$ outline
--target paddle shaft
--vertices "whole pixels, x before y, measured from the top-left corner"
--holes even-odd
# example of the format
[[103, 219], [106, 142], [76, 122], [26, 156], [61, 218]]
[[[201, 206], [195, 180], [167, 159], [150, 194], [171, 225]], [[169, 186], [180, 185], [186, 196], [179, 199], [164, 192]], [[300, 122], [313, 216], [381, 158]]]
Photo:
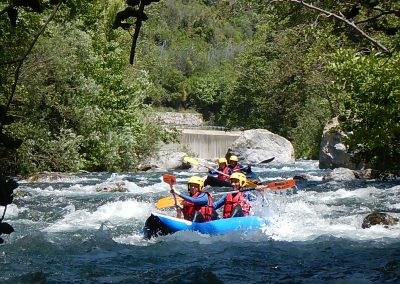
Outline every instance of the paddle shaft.
[[259, 191], [267, 189], [272, 190], [281, 190], [291, 188], [295, 186], [295, 184], [294, 180], [289, 180], [285, 181], [273, 182], [269, 184], [263, 186], [263, 185], [251, 188], [247, 188], [240, 190], [225, 192], [215, 193], [218, 194], [222, 194], [235, 193], [248, 191], [252, 191], [256, 190]]
[[218, 173], [227, 177], [230, 177], [230, 175], [222, 172], [218, 170], [213, 168], [200, 163], [198, 164], [201, 165]]
[[196, 165], [200, 165], [209, 169], [211, 169], [220, 174], [225, 176], [229, 177], [230, 175], [224, 173], [211, 167], [201, 163], [197, 160], [193, 158], [187, 157], [186, 158], [185, 156], [184, 161], [189, 163], [192, 164]]
[[218, 195], [229, 194], [229, 193], [233, 194], [241, 192], [252, 191], [256, 190], [256, 188], [247, 188], [243, 190], [228, 191], [226, 192], [219, 192], [212, 194], [214, 195]]
[[[187, 157], [186, 158], [185, 156], [184, 161], [195, 165], [200, 165], [207, 168], [212, 170], [222, 175], [229, 177], [230, 175], [224, 173], [211, 167], [201, 163], [197, 160], [193, 158]], [[259, 163], [266, 163], [270, 162], [276, 158], [274, 157], [271, 158], [266, 160], [265, 160]], [[246, 167], [249, 168], [249, 166]]]
[[[253, 164], [254, 165], [263, 164], [269, 163], [273, 161], [275, 158], [276, 157], [271, 157], [273, 158], [270, 158], [266, 160], [264, 160], [260, 162]], [[253, 166], [250, 164], [246, 166], [243, 166], [243, 168], [239, 170], [242, 171], [246, 171], [246, 172], [250, 169], [251, 172], [251, 166]]]
[[[273, 182], [272, 182], [266, 185], [263, 185], [255, 187], [243, 189], [241, 190], [242, 192], [247, 191], [252, 191], [256, 190], [258, 191], [270, 189], [268, 190], [281, 190], [288, 189], [294, 187], [295, 187], [295, 182], [292, 178], [288, 180]], [[165, 197], [160, 199], [157, 203], [156, 207], [159, 209], [173, 206], [175, 205], [171, 202], [173, 201], [171, 196], [167, 197]], [[214, 194], [212, 195], [217, 195], [241, 192], [237, 190], [235, 191], [223, 192]], [[174, 199], [174, 203], [176, 204], [177, 203]]]

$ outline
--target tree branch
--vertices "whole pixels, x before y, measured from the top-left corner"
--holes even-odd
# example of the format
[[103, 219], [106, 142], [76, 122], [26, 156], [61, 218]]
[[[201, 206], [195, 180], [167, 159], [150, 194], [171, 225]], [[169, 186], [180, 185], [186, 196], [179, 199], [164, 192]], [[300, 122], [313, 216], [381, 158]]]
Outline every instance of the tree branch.
[[354, 24], [359, 24], [369, 22], [377, 19], [385, 15], [387, 15], [392, 14], [396, 16], [400, 16], [400, 10], [383, 10], [379, 8], [374, 8], [374, 10], [376, 10], [380, 12], [381, 13], [373, 17], [360, 21], [359, 21]]
[[5, 204], [4, 209], [1, 219], [0, 217], [0, 224], [2, 222], [5, 216], [6, 211], [7, 207], [7, 204], [6, 206]]
[[145, 1], [143, 0], [141, 0], [138, 10], [138, 15], [139, 15], [136, 20], [134, 35], [132, 40], [132, 44], [130, 54], [129, 64], [133, 64], [134, 60], [136, 47], [139, 34], [142, 23], [142, 16], [144, 13]]
[[11, 92], [6, 104], [5, 109], [2, 116], [0, 118], [0, 133], [2, 133], [4, 121], [6, 117], [6, 113], [8, 112], [10, 105], [15, 93], [20, 74], [20, 71], [25, 60], [32, 50], [37, 41], [42, 34], [45, 30], [50, 21], [54, 18], [63, 1], [60, 1], [54, 9], [52, 13], [34, 37], [33, 41], [32, 41], [27, 50], [20, 58], [13, 62], [18, 63], [14, 73], [14, 81], [12, 85]]
[[310, 9], [315, 10], [327, 16], [328, 17], [332, 17], [344, 23], [352, 28], [359, 34], [370, 42], [376, 47], [383, 51], [385, 53], [390, 54], [391, 52], [382, 44], [378, 41], [371, 37], [362, 30], [353, 22], [349, 20], [340, 12], [339, 11], [340, 15], [325, 10], [321, 8], [315, 6], [311, 4], [305, 2], [301, 0], [275, 0], [270, 2], [291, 2], [298, 3]]

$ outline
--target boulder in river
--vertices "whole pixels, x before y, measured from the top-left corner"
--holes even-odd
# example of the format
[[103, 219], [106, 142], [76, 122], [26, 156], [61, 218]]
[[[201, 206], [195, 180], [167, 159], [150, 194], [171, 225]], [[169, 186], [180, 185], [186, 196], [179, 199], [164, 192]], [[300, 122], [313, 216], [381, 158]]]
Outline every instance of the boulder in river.
[[390, 225], [395, 225], [398, 223], [399, 219], [392, 216], [386, 213], [376, 212], [374, 212], [369, 214], [363, 219], [362, 228], [364, 229], [369, 228], [373, 225], [385, 225], [386, 228]]
[[333, 171], [324, 176], [322, 180], [326, 182], [329, 181], [351, 181], [357, 179], [357, 176], [356, 176], [354, 171], [350, 169], [346, 168], [335, 168]]
[[290, 141], [289, 141], [283, 137], [273, 133], [265, 129], [253, 129], [244, 131], [231, 145], [231, 152], [236, 154], [242, 163], [259, 163], [267, 159], [274, 157], [274, 163], [291, 163], [295, 161], [294, 150], [293, 146]]
[[118, 181], [116, 182], [111, 182], [103, 184], [100, 185], [96, 187], [96, 191], [99, 192], [127, 192], [128, 190], [124, 182], [122, 181]]

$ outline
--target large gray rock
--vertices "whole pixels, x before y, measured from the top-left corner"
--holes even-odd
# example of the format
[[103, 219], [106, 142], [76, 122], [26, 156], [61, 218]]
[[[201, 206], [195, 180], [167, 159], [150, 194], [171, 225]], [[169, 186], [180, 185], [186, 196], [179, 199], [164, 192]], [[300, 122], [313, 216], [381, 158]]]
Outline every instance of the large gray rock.
[[158, 168], [167, 170], [174, 169], [181, 169], [185, 167], [184, 162], [183, 164], [183, 159], [187, 154], [184, 152], [173, 152], [166, 150], [168, 151], [160, 151], [157, 153], [158, 157], [156, 163], [154, 163]]
[[343, 143], [344, 139], [348, 137], [349, 133], [346, 133], [340, 129], [339, 121], [337, 117], [335, 117], [324, 126], [323, 134], [320, 146], [319, 159], [319, 168], [324, 169], [333, 169], [341, 167], [352, 169], [356, 169], [356, 165], [350, 160], [351, 156], [348, 152], [348, 147]]
[[96, 191], [99, 192], [127, 192], [128, 190], [125, 184], [125, 182], [121, 181], [117, 181], [115, 182], [110, 182], [99, 185], [96, 187]]
[[349, 181], [357, 179], [356, 175], [355, 175], [354, 171], [346, 168], [336, 168], [330, 173], [323, 177], [322, 181]]
[[294, 149], [290, 141], [265, 129], [253, 129], [244, 131], [233, 143], [231, 147], [232, 153], [235, 153], [239, 158], [242, 163], [258, 163], [275, 156], [274, 163], [290, 163], [295, 161]]
[[180, 148], [173, 144], [161, 144], [159, 150], [150, 157], [140, 165], [138, 166], [138, 170], [145, 171], [161, 171], [181, 169], [186, 169], [191, 167], [184, 162], [183, 159], [188, 154], [180, 149]]

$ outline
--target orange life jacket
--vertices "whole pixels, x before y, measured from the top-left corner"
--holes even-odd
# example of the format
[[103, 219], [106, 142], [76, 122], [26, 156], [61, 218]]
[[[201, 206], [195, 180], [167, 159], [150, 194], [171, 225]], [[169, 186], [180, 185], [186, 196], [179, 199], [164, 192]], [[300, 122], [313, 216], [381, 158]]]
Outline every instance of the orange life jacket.
[[[211, 196], [209, 192], [203, 191], [207, 194], [208, 200], [208, 205], [201, 206], [197, 205], [196, 206], [193, 202], [185, 201], [183, 203], [183, 207], [182, 211], [184, 216], [184, 219], [191, 221], [193, 221], [194, 216], [196, 211], [199, 211], [204, 217], [206, 221], [211, 221], [212, 219], [213, 207], [213, 201]], [[191, 197], [196, 197], [202, 192], [197, 192]]]
[[245, 200], [244, 196], [244, 192], [237, 192], [234, 197], [232, 193], [231, 193], [227, 195], [223, 211], [223, 218], [230, 218], [231, 214], [233, 210], [237, 205], [241, 205], [244, 215], [244, 216], [248, 216], [251, 208], [250, 204]]

